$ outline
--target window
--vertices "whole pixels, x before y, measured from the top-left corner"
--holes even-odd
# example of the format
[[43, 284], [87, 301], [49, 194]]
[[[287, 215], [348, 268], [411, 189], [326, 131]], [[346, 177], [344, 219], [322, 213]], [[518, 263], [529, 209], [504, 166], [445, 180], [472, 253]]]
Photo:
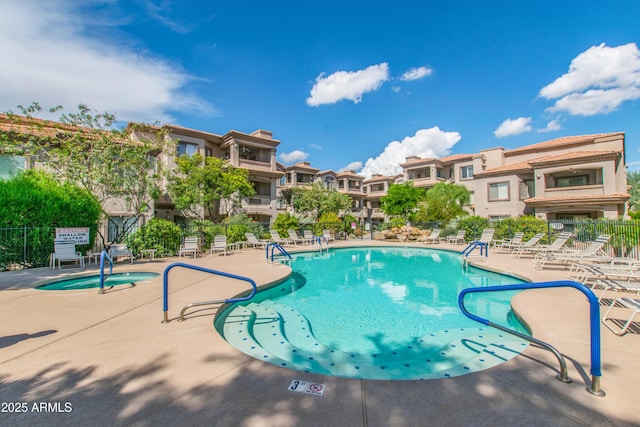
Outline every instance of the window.
[[179, 142], [177, 148], [177, 152], [178, 156], [186, 155], [191, 156], [197, 153], [197, 145], [192, 143]]
[[572, 176], [562, 177], [557, 177], [555, 180], [556, 187], [560, 188], [561, 187], [565, 187], [582, 186], [589, 185], [589, 179], [588, 175], [576, 175]]
[[500, 183], [495, 183], [489, 184], [489, 201], [509, 200], [509, 182], [502, 182]]
[[24, 170], [25, 164], [25, 159], [23, 156], [11, 155], [0, 155], [0, 179], [8, 179], [12, 177], [15, 173], [19, 171]]
[[520, 192], [519, 196], [521, 200], [524, 199], [535, 196], [534, 185], [534, 181], [532, 180], [524, 180], [520, 182]]
[[108, 232], [107, 237], [108, 241], [113, 242], [126, 236], [135, 231], [138, 225], [138, 219], [134, 217], [127, 218], [123, 217], [111, 216], [108, 220]]
[[471, 165], [469, 166], [464, 166], [460, 167], [460, 179], [472, 179], [473, 177], [473, 166]]

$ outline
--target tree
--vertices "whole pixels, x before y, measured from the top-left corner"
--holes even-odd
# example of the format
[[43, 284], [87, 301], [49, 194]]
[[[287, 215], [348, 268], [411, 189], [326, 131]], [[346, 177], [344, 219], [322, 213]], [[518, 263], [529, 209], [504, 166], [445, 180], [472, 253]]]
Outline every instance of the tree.
[[347, 210], [352, 206], [353, 201], [347, 194], [341, 193], [334, 189], [327, 189], [323, 187], [321, 183], [317, 182], [311, 185], [302, 187], [294, 187], [290, 193], [290, 201], [296, 213], [309, 216], [315, 221], [324, 214], [331, 212], [339, 215], [343, 211]]
[[632, 217], [636, 217], [638, 212], [640, 211], [640, 171], [632, 171], [627, 173], [627, 184], [631, 187], [629, 191], [631, 196], [628, 202], [629, 209], [630, 215], [633, 214]]
[[424, 198], [425, 193], [424, 189], [414, 187], [413, 182], [409, 181], [402, 184], [391, 184], [386, 195], [380, 199], [380, 208], [386, 215], [395, 216], [402, 216], [405, 220], [408, 220], [410, 214], [416, 209], [418, 202]]
[[175, 173], [168, 178], [167, 190], [177, 209], [187, 216], [203, 219], [216, 217], [220, 200], [230, 201], [227, 216], [231, 215], [233, 208], [241, 204], [242, 198], [251, 196], [255, 194], [255, 190], [248, 178], [249, 174], [248, 170], [234, 167], [224, 160], [214, 157], [204, 157], [198, 153], [191, 156], [183, 155], [176, 159], [177, 168]]
[[470, 194], [466, 187], [457, 184], [437, 183], [432, 188], [427, 191], [424, 201], [419, 204], [418, 209], [414, 217], [415, 221], [424, 222], [434, 221], [446, 223], [460, 216], [468, 215], [463, 207], [470, 202]]
[[[78, 105], [78, 112], [60, 115], [59, 122], [38, 119], [34, 116], [43, 110], [37, 102], [28, 107], [19, 106], [22, 115], [7, 112], [8, 130], [0, 129], [1, 153], [25, 155], [33, 162], [43, 162], [61, 181], [73, 183], [93, 194], [100, 203], [104, 217], [110, 220], [104, 207], [107, 202], [122, 201], [125, 205], [121, 210], [128, 213], [124, 219], [124, 226], [114, 240], [120, 242], [149, 208], [151, 200], [160, 196], [160, 186], [164, 170], [155, 161], [155, 156], [174, 145], [166, 136], [167, 132], [157, 126], [131, 125], [125, 130], [115, 129], [116, 117], [108, 113], [94, 113], [85, 104]], [[61, 106], [48, 110], [52, 113], [59, 111]], [[106, 239], [101, 235], [104, 246]]]

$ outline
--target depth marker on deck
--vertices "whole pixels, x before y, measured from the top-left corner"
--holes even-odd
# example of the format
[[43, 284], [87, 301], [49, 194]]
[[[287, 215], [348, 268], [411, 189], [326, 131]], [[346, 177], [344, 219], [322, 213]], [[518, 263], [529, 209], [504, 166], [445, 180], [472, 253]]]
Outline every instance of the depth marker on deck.
[[325, 388], [325, 384], [313, 383], [305, 381], [297, 380], [293, 380], [289, 386], [287, 390], [320, 396], [324, 395]]

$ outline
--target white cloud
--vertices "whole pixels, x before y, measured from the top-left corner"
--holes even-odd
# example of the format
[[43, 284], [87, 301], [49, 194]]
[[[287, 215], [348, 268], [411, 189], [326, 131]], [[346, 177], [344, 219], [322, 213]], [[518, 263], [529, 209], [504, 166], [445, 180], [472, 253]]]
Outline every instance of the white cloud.
[[309, 147], [318, 149], [322, 149], [323, 147], [323, 146], [316, 144], [309, 144]]
[[309, 154], [304, 152], [300, 150], [295, 150], [289, 153], [281, 153], [279, 156], [281, 160], [285, 163], [289, 164], [302, 161], [308, 158]]
[[547, 123], [546, 127], [538, 130], [538, 132], [547, 132], [560, 130], [562, 127], [559, 119], [554, 119]]
[[507, 119], [494, 131], [494, 135], [499, 138], [521, 134], [532, 130], [530, 123], [532, 119], [529, 117], [525, 118], [521, 117], [516, 119]]
[[422, 66], [420, 67], [410, 69], [399, 78], [404, 81], [408, 81], [417, 80], [427, 76], [431, 75], [433, 71], [432, 69], [427, 67]]
[[338, 172], [351, 171], [356, 171], [362, 168], [364, 164], [360, 161], [355, 161], [353, 162], [352, 162], [340, 169], [339, 170]]
[[173, 122], [171, 111], [195, 111], [214, 115], [215, 109], [205, 101], [187, 92], [186, 85], [194, 79], [177, 66], [161, 58], [154, 58], [128, 46], [125, 41], [107, 36], [100, 38], [87, 36], [88, 33], [112, 34], [114, 22], [100, 21], [94, 16], [82, 15], [76, 2], [69, 0], [46, 2], [31, 0], [5, 0], [0, 17], [0, 42], [4, 59], [0, 63], [0, 110], [15, 110], [16, 105], [28, 105], [35, 101], [47, 108], [62, 104], [68, 112], [82, 102], [94, 110], [112, 112], [120, 121]]
[[356, 103], [360, 102], [364, 93], [377, 90], [384, 82], [388, 80], [388, 63], [381, 63], [381, 64], [369, 66], [366, 69], [352, 72], [344, 71], [339, 71], [327, 76], [323, 73], [316, 78], [316, 82], [311, 90], [311, 95], [305, 102], [310, 106], [317, 106], [325, 104], [332, 104], [344, 99], [350, 100]]
[[606, 114], [617, 109], [622, 102], [640, 98], [640, 52], [635, 42], [615, 47], [608, 47], [603, 43], [598, 46], [593, 46], [580, 54], [572, 60], [568, 72], [540, 90], [540, 95], [546, 99], [556, 99], [555, 104], [546, 110], [554, 112], [565, 111], [573, 115], [589, 116], [599, 114]]
[[382, 153], [375, 158], [369, 158], [366, 162], [363, 168], [359, 173], [370, 178], [373, 174], [394, 175], [401, 173], [402, 169], [399, 164], [405, 163], [407, 156], [432, 157], [436, 158], [445, 156], [450, 154], [452, 147], [462, 138], [458, 132], [447, 132], [440, 130], [437, 126], [429, 129], [419, 129], [414, 136], [406, 137], [400, 141], [392, 141], [387, 145]]

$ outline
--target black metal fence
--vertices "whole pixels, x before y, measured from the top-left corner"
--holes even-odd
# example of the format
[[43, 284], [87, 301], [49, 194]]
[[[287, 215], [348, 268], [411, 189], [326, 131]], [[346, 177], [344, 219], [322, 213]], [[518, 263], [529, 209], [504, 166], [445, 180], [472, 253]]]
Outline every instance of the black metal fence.
[[[608, 234], [612, 236], [606, 248], [610, 256], [640, 258], [640, 221], [618, 220], [600, 220], [575, 221], [567, 220], [553, 220], [543, 223], [549, 241], [562, 231], [572, 232], [571, 245], [578, 249], [582, 248], [601, 234]], [[141, 233], [139, 228], [133, 229], [125, 241], [137, 255], [144, 249], [155, 249], [158, 257], [176, 255], [185, 236], [198, 235], [201, 239], [203, 248], [208, 248], [215, 235], [220, 234], [226, 235], [230, 243], [245, 240], [244, 233], [248, 231], [265, 238], [270, 227], [269, 223], [253, 223], [249, 224], [212, 224], [208, 227], [199, 227], [192, 225], [181, 226], [170, 233]], [[50, 254], [54, 251], [55, 227], [20, 227], [18, 228], [0, 228], [0, 271], [49, 266]], [[382, 228], [389, 228], [390, 224], [377, 224], [370, 229], [364, 225], [343, 221], [338, 223], [313, 223], [300, 226], [298, 231], [311, 230], [318, 235], [325, 229], [329, 229], [340, 239], [352, 238], [365, 239], [371, 238], [372, 233]], [[488, 225], [499, 229], [501, 234], [498, 238], [508, 238], [519, 230], [517, 221], [502, 220]], [[471, 240], [480, 236], [483, 229], [488, 226], [486, 220], [466, 225], [470, 231], [466, 239]], [[100, 243], [87, 245], [80, 245], [76, 248], [83, 253], [99, 252], [103, 249]], [[413, 224], [423, 229], [435, 229], [440, 225], [436, 222], [425, 224]], [[91, 242], [95, 242], [97, 234], [95, 230], [90, 230]]]

